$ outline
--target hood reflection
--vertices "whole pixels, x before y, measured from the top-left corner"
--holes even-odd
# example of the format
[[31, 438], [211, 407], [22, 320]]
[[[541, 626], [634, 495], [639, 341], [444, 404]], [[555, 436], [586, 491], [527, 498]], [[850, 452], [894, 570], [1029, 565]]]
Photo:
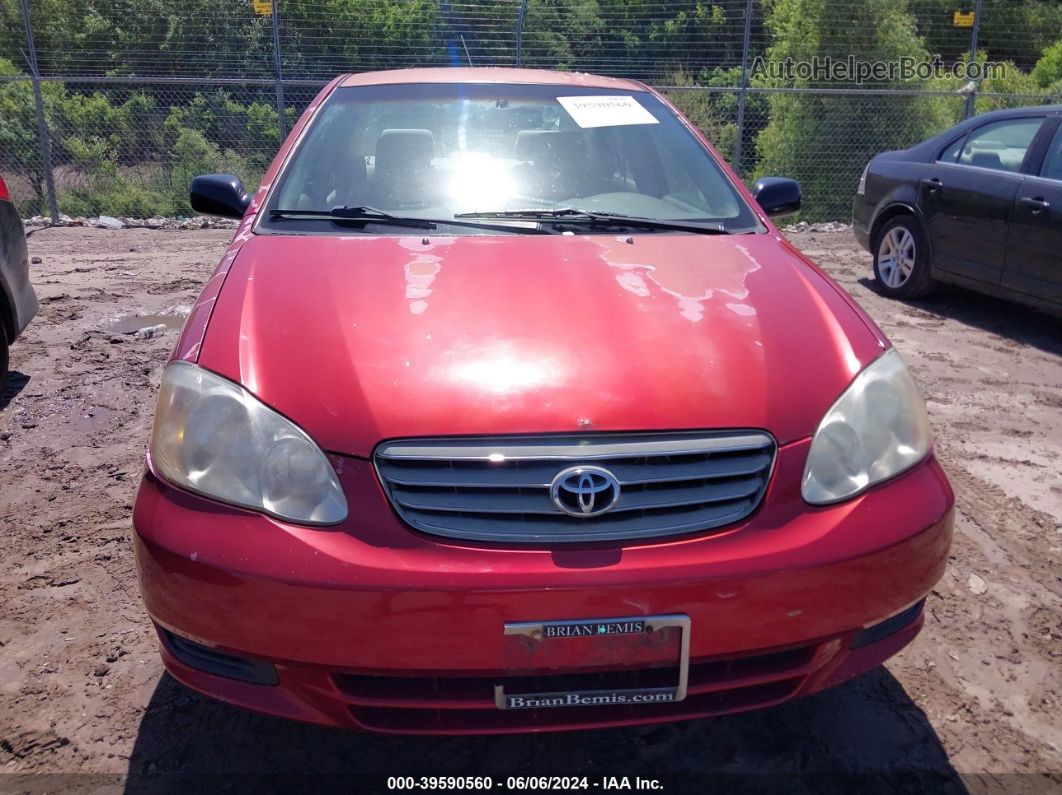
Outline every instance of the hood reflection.
[[427, 298], [431, 295], [433, 282], [441, 269], [442, 257], [431, 253], [432, 249], [440, 245], [444, 246], [452, 244], [452, 239], [441, 238], [425, 243], [429, 238], [405, 237], [399, 243], [405, 249], [416, 252], [414, 258], [404, 265], [405, 289], [405, 296], [409, 301], [409, 311], [415, 315], [422, 314], [428, 307]]
[[552, 384], [562, 383], [569, 377], [564, 355], [554, 354], [537, 355], [529, 352], [527, 345], [514, 341], [504, 341], [489, 346], [456, 348], [443, 357], [448, 361], [440, 375], [448, 381], [499, 396], [518, 393]]
[[[718, 293], [737, 302], [726, 304], [727, 308], [740, 315], [750, 317], [756, 314], [755, 308], [742, 302], [750, 295], [745, 283], [749, 276], [762, 268], [746, 247], [740, 244], [733, 247], [744, 256], [716, 267], [707, 262], [701, 267], [690, 267], [689, 263], [669, 263], [667, 257], [653, 257], [649, 253], [654, 246], [653, 238], [643, 236], [631, 245], [624, 236], [596, 241], [602, 247], [601, 258], [608, 266], [622, 270], [614, 277], [621, 288], [639, 297], [646, 298], [652, 295], [650, 283], [677, 301], [680, 316], [694, 324], [705, 318], [705, 305]], [[660, 263], [651, 266], [640, 259], [647, 255]]]

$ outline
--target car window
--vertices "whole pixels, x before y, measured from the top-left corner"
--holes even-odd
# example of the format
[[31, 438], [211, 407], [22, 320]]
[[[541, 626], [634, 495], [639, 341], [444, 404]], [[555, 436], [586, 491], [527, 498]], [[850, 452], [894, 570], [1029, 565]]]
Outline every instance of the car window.
[[[712, 156], [670, 110], [651, 93], [557, 85], [483, 84], [401, 84], [339, 88], [327, 101], [282, 172], [267, 209], [326, 210], [339, 205], [373, 207], [395, 215], [447, 219], [458, 213], [566, 207], [667, 220], [690, 220], [722, 223], [731, 232], [763, 230], [754, 212]], [[571, 96], [586, 101], [570, 112]]]
[[1011, 119], [985, 125], [973, 131], [966, 140], [957, 163], [1018, 173], [1026, 153], [1045, 117]]
[[953, 142], [943, 150], [937, 160], [942, 162], [953, 163], [957, 161], [959, 154], [967, 137], [964, 135]]
[[1056, 130], [1055, 134], [1046, 154], [1041, 170], [1040, 175], [1045, 178], [1062, 181], [1062, 124]]

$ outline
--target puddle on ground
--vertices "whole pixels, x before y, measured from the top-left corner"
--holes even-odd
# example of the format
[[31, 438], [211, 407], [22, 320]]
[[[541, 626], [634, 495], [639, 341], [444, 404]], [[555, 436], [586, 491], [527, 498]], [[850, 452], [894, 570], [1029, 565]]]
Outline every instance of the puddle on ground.
[[131, 315], [120, 317], [104, 325], [104, 331], [126, 334], [134, 333], [144, 328], [164, 326], [168, 329], [179, 329], [184, 320], [184, 316], [175, 314], [149, 314], [145, 315]]
[[112, 409], [101, 406], [91, 406], [89, 407], [77, 407], [70, 412], [68, 419], [73, 430], [80, 432], [93, 432], [105, 428], [113, 415]]

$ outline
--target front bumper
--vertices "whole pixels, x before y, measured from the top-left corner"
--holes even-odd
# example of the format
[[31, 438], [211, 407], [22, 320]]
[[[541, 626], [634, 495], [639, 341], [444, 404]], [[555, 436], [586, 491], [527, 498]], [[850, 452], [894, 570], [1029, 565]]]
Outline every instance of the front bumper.
[[[335, 529], [300, 528], [194, 497], [146, 475], [135, 509], [136, 549], [145, 604], [163, 635], [163, 657], [172, 675], [197, 690], [245, 707], [301, 720], [381, 731], [458, 733], [557, 729], [670, 720], [761, 707], [827, 687], [880, 663], [912, 639], [922, 624], [920, 611], [886, 637], [852, 649], [860, 630], [918, 602], [942, 575], [951, 536], [952, 493], [937, 462], [932, 458], [905, 475], [844, 504], [813, 509], [800, 501], [799, 484], [808, 441], [780, 448], [773, 481], [760, 510], [740, 526], [713, 535], [635, 546], [550, 550], [463, 546], [415, 534], [393, 516], [368, 462], [345, 458], [337, 468], [352, 503], [351, 519]], [[504, 623], [664, 614], [683, 614], [690, 618], [690, 693], [684, 701], [667, 704], [505, 711], [494, 708], [491, 683], [511, 675], [595, 675], [603, 669], [571, 659], [563, 670], [537, 670], [533, 652], [515, 660], [503, 634]], [[275, 667], [278, 685], [246, 684], [180, 662], [168, 634]]]

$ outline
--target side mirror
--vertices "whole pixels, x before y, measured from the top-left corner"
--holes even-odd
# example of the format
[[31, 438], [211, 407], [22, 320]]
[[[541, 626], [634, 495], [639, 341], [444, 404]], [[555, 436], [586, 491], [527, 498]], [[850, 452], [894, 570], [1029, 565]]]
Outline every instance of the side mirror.
[[190, 188], [190, 203], [194, 211], [202, 214], [233, 218], [242, 218], [252, 198], [247, 194], [239, 177], [227, 174], [210, 174], [197, 176], [192, 180]]
[[781, 177], [762, 177], [756, 181], [752, 189], [753, 194], [763, 211], [769, 216], [779, 216], [797, 212], [801, 206], [801, 191], [799, 183], [795, 180]]

